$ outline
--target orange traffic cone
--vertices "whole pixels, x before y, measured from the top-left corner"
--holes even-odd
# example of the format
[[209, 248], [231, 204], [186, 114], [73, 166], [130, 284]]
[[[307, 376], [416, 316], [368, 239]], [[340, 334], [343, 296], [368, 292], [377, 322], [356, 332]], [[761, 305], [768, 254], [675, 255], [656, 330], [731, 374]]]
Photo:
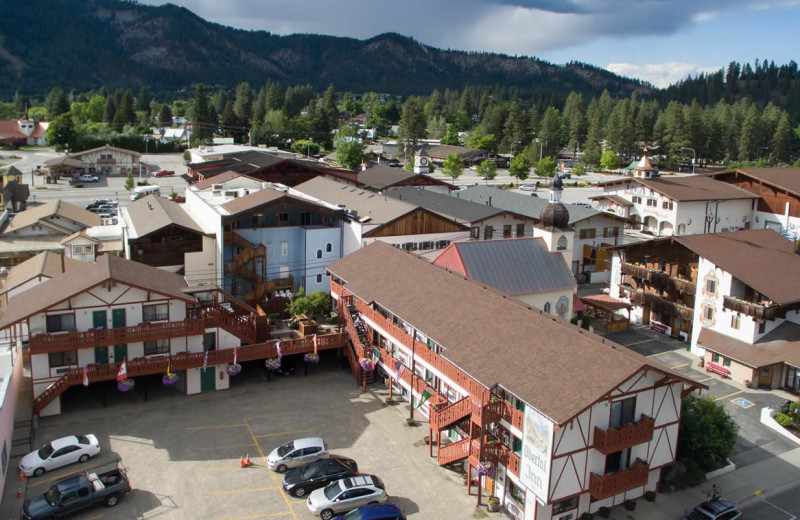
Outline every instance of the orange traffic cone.
[[245, 462], [243, 457], [240, 457], [240, 461], [239, 466], [242, 468], [246, 467], [245, 466]]
[[18, 491], [17, 498], [23, 498], [23, 493], [20, 485], [18, 488]]
[[251, 458], [250, 460], [249, 454], [247, 454], [244, 463], [246, 467], [248, 467], [252, 465]]
[[24, 482], [25, 478], [23, 474], [20, 471], [19, 478], [19, 482]]

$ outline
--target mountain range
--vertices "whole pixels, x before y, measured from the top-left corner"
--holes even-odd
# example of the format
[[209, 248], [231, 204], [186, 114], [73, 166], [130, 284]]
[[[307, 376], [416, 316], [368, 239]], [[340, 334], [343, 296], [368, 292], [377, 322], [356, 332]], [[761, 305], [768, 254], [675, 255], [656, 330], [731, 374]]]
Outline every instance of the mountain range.
[[332, 83], [339, 91], [375, 91], [400, 95], [429, 93], [434, 89], [460, 89], [467, 85], [498, 85], [528, 91], [555, 91], [564, 96], [571, 91], [597, 95], [605, 88], [613, 95], [625, 96], [634, 90], [642, 94], [654, 91], [651, 86], [587, 64], [575, 63], [559, 66], [535, 58], [437, 49], [396, 33], [382, 34], [366, 40], [310, 34], [280, 36], [264, 31], [245, 31], [206, 21], [186, 9], [174, 5], [152, 6], [117, 0], [0, 0], [0, 78], [0, 98], [8, 98], [17, 90], [28, 95], [42, 95], [57, 85], [66, 90], [147, 86], [153, 92], [176, 92], [198, 83], [231, 88], [244, 81], [258, 87], [269, 79], [287, 85], [310, 84], [319, 92]]

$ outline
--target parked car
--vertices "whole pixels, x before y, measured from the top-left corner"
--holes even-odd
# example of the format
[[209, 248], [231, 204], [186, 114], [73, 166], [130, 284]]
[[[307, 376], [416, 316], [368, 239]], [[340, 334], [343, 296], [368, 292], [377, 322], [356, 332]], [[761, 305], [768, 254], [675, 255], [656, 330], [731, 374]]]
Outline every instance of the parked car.
[[398, 505], [386, 503], [384, 504], [378, 504], [363, 506], [353, 510], [341, 516], [336, 517], [334, 520], [406, 520], [406, 517]]
[[682, 520], [738, 520], [743, 518], [743, 514], [736, 508], [734, 504], [727, 500], [720, 498], [716, 498], [702, 503], [682, 517]]
[[269, 468], [283, 474], [288, 469], [298, 467], [308, 463], [319, 459], [328, 457], [327, 447], [324, 441], [321, 437], [312, 437], [293, 440], [276, 448], [267, 456], [267, 463]]
[[80, 182], [98, 182], [100, 177], [89, 174], [82, 174], [77, 177], [77, 181]]
[[85, 208], [87, 210], [91, 210], [92, 208], [96, 208], [102, 205], [111, 204], [119, 205], [118, 204], [118, 202], [107, 199], [98, 199], [93, 202], [86, 205]]
[[94, 434], [70, 436], [60, 438], [44, 444], [39, 450], [30, 453], [21, 459], [19, 466], [20, 472], [25, 476], [39, 476], [48, 471], [77, 462], [83, 463], [100, 452], [99, 442]]
[[288, 471], [284, 476], [282, 484], [284, 491], [296, 497], [302, 497], [314, 490], [327, 485], [335, 480], [358, 474], [358, 467], [355, 460], [339, 456], [332, 456], [326, 459], [321, 459]]
[[171, 176], [175, 175], [175, 172], [170, 170], [161, 169], [156, 171], [155, 171], [150, 174], [154, 177], [162, 177]]
[[538, 186], [535, 184], [525, 184], [520, 186], [519, 185], [519, 190], [524, 191], [531, 191], [533, 192], [538, 191]]
[[125, 472], [119, 468], [99, 474], [84, 472], [58, 481], [44, 493], [24, 501], [20, 516], [22, 520], [39, 520], [61, 518], [100, 503], [108, 507], [117, 505], [122, 495], [131, 491], [130, 483]]
[[388, 499], [383, 482], [377, 477], [373, 475], [357, 475], [335, 481], [323, 488], [312, 491], [307, 500], [307, 505], [311, 513], [319, 516], [323, 520], [331, 520], [335, 514], [347, 511], [365, 505], [383, 503]]

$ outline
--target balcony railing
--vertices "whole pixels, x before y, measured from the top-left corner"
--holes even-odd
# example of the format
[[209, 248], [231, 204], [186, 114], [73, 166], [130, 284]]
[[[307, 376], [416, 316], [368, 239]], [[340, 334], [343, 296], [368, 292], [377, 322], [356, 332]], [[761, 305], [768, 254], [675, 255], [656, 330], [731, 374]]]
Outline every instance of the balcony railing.
[[693, 320], [694, 309], [674, 302], [662, 297], [636, 289], [630, 286], [623, 286], [630, 294], [630, 299], [632, 303], [640, 306], [649, 305], [652, 311], [668, 316], [678, 316], [685, 320]]
[[646, 267], [628, 262], [621, 262], [621, 273], [625, 275], [630, 275], [635, 276], [662, 290], [669, 290], [671, 289], [688, 294], [694, 295], [696, 291], [696, 283], [669, 274], [661, 271], [650, 269]]
[[498, 417], [503, 419], [515, 428], [521, 431], [523, 428], [524, 417], [523, 412], [512, 407], [510, 403], [506, 401], [497, 401], [495, 402], [491, 402], [486, 406], [491, 412], [496, 413]]
[[460, 421], [471, 414], [473, 405], [470, 397], [465, 397], [454, 403], [437, 407], [431, 411], [430, 420], [431, 429], [438, 430], [444, 429]]
[[593, 498], [600, 500], [611, 497], [642, 486], [646, 485], [648, 481], [649, 468], [649, 464], [638, 459], [631, 468], [607, 474], [602, 476], [594, 473], [590, 473], [590, 492]]
[[620, 451], [642, 443], [652, 441], [653, 433], [654, 420], [648, 416], [642, 415], [638, 422], [630, 423], [625, 425], [618, 429], [614, 429], [604, 430], [598, 427], [594, 428], [594, 448], [606, 455]]
[[764, 305], [729, 296], [723, 296], [723, 307], [735, 312], [739, 312], [758, 320], [772, 320], [784, 317], [787, 311], [800, 309], [800, 302], [787, 305]]

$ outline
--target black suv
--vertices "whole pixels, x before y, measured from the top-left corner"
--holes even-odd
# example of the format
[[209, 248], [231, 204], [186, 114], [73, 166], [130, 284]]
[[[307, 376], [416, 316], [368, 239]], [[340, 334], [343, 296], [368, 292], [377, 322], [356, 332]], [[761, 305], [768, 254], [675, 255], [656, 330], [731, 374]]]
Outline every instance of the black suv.
[[313, 490], [323, 487], [336, 480], [358, 474], [358, 467], [356, 461], [349, 458], [337, 456], [332, 456], [327, 459], [321, 459], [288, 471], [284, 476], [282, 485], [286, 492], [296, 497], [303, 497]]

